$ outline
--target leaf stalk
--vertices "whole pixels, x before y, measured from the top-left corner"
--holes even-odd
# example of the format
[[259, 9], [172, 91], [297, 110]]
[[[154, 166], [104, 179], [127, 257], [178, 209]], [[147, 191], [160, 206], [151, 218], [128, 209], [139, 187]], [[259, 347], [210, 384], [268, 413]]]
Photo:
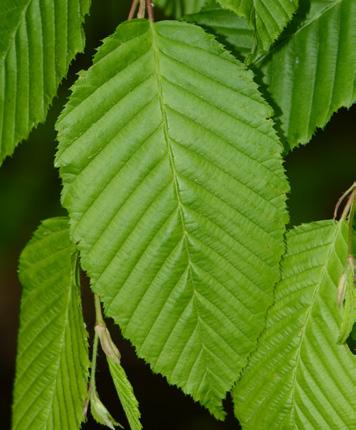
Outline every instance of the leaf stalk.
[[128, 19], [129, 20], [133, 19], [138, 5], [139, 0], [132, 0], [131, 5], [129, 12]]

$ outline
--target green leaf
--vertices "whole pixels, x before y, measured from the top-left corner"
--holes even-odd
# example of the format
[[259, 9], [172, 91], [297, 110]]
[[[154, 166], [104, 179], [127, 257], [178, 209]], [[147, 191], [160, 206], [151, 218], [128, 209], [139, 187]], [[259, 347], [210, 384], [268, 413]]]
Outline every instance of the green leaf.
[[195, 23], [202, 26], [215, 34], [227, 44], [228, 48], [231, 48], [238, 53], [245, 55], [251, 53], [254, 43], [254, 35], [253, 31], [250, 27], [245, 18], [237, 16], [236, 14], [228, 10], [222, 8], [215, 2], [211, 2], [199, 12], [182, 17], [185, 21]]
[[43, 222], [21, 255], [20, 260], [19, 276], [23, 287], [21, 303], [20, 332], [19, 332], [13, 412], [13, 430], [79, 429], [84, 417], [83, 412], [85, 399], [87, 392], [87, 380], [89, 363], [87, 345], [87, 335], [82, 315], [80, 293], [77, 277], [77, 257], [75, 248], [69, 240], [67, 218], [53, 218]]
[[229, 9], [239, 15], [246, 17], [252, 27], [255, 31], [256, 43], [256, 52], [267, 52], [275, 40], [279, 37], [283, 30], [290, 21], [298, 6], [300, 0], [218, 0], [222, 7]]
[[56, 0], [47, 2], [39, 0], [2, 0], [0, 14], [0, 165], [6, 156], [11, 155], [19, 142], [27, 138], [30, 132], [36, 125], [45, 120], [48, 109], [56, 93], [61, 80], [66, 76], [69, 65], [77, 53], [82, 51], [84, 47], [84, 35], [82, 29], [82, 23], [89, 8], [90, 0]]
[[172, 16], [176, 18], [179, 18], [184, 15], [199, 12], [206, 2], [206, 0], [155, 0], [154, 5], [162, 9], [167, 16]]
[[199, 27], [185, 23], [170, 21], [151, 24], [143, 19], [121, 24], [114, 35], [107, 39], [95, 57], [93, 66], [79, 78], [73, 88], [73, 93], [57, 125], [59, 146], [56, 162], [64, 183], [62, 201], [71, 216], [71, 233], [80, 248], [83, 266], [91, 278], [94, 290], [103, 301], [106, 315], [115, 318], [125, 336], [133, 342], [139, 355], [147, 360], [154, 371], [161, 373], [212, 411], [219, 418], [223, 418], [222, 401], [241, 371], [263, 325], [265, 311], [272, 299], [272, 288], [279, 275], [279, 260], [284, 248], [282, 238], [286, 220], [285, 193], [288, 188], [281, 160], [281, 147], [269, 118], [272, 112], [259, 93], [251, 73]]
[[132, 388], [130, 381], [129, 381], [125, 372], [119, 361], [107, 356], [107, 360], [109, 367], [110, 373], [112, 377], [114, 383], [120, 400], [130, 425], [131, 430], [141, 430], [142, 426], [140, 422], [140, 416], [139, 405]]
[[90, 390], [90, 411], [94, 419], [97, 423], [105, 426], [113, 430], [115, 430], [115, 426], [123, 427], [120, 423], [116, 422], [100, 399], [95, 387]]
[[333, 113], [342, 107], [350, 107], [356, 100], [356, 56], [355, 52], [356, 38], [356, 2], [352, 0], [312, 0], [310, 9], [305, 20], [299, 27], [295, 33], [291, 34], [278, 46], [273, 50], [271, 55], [261, 61], [260, 65], [265, 76], [265, 81], [272, 97], [281, 112], [280, 116], [281, 126], [287, 140], [287, 144], [291, 149], [300, 144], [304, 144], [308, 142], [318, 127], [323, 128], [330, 119]]
[[346, 345], [337, 344], [341, 319], [337, 301], [337, 292], [339, 281], [343, 274], [347, 263], [348, 249], [347, 243], [348, 235], [347, 224], [343, 222], [321, 221], [294, 228], [287, 235], [287, 253], [282, 263], [282, 279], [276, 289], [275, 302], [267, 317], [267, 326], [241, 380], [234, 389], [234, 395], [236, 414], [245, 430], [290, 429], [311, 429], [346, 430], [356, 428], [356, 359]]
[[134, 394], [133, 389], [120, 362], [120, 354], [116, 346], [112, 340], [110, 333], [105, 325], [101, 324], [97, 324], [95, 330], [100, 340], [101, 347], [106, 356], [110, 372], [121, 403], [130, 425], [131, 430], [141, 430], [142, 426], [140, 422], [140, 414], [138, 402]]

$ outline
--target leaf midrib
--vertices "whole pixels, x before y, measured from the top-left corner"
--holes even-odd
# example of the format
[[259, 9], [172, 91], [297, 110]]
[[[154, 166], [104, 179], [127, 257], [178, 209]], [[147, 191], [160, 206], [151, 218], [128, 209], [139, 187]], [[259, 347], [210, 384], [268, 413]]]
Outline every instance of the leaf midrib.
[[170, 167], [172, 175], [177, 204], [178, 211], [183, 234], [184, 245], [187, 255], [189, 276], [191, 279], [191, 274], [192, 264], [189, 249], [189, 245], [187, 240], [188, 232], [186, 228], [184, 215], [183, 204], [181, 198], [179, 189], [177, 172], [174, 160], [174, 156], [172, 147], [170, 140], [168, 126], [168, 120], [166, 112], [166, 104], [164, 98], [160, 68], [160, 61], [159, 57], [160, 53], [159, 49], [157, 45], [155, 29], [154, 30], [154, 25], [150, 20], [150, 27], [152, 38], [152, 47], [154, 55], [154, 62], [156, 81], [158, 92], [158, 97], [162, 119], [164, 139], [166, 144]]
[[[172, 174], [180, 221], [183, 234], [184, 247], [187, 257], [188, 264], [187, 271], [187, 282], [191, 284], [192, 288], [193, 311], [195, 312], [196, 325], [198, 332], [201, 333], [201, 326], [199, 313], [197, 307], [197, 302], [199, 302], [194, 286], [193, 275], [193, 267], [189, 247], [188, 236], [189, 234], [185, 224], [184, 207], [180, 194], [178, 180], [178, 176], [174, 160], [174, 155], [168, 128], [168, 120], [165, 107], [166, 105], [164, 98], [160, 67], [160, 52], [157, 41], [156, 32], [154, 27], [154, 23], [150, 21], [150, 28], [152, 40], [152, 47], [154, 55], [154, 64], [160, 109], [162, 117], [163, 132], [167, 148], [170, 166]], [[206, 349], [200, 333], [199, 337], [201, 345], [200, 353], [204, 355]], [[209, 374], [209, 365], [204, 357], [205, 367], [205, 375]]]

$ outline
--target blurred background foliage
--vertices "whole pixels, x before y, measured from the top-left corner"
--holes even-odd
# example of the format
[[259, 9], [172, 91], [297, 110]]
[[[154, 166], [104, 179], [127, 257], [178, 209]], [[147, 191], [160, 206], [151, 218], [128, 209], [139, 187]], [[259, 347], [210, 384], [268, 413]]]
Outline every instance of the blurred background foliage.
[[[29, 140], [18, 147], [13, 157], [6, 160], [0, 171], [0, 337], [1, 341], [0, 358], [0, 426], [3, 430], [10, 428], [11, 401], [14, 372], [20, 293], [20, 288], [17, 278], [17, 263], [19, 254], [41, 220], [65, 213], [59, 204], [60, 184], [57, 171], [52, 167], [56, 144], [54, 123], [69, 93], [69, 89], [79, 70], [88, 68], [93, 54], [103, 38], [112, 33], [119, 22], [128, 15], [129, 0], [93, 0], [91, 14], [86, 21], [87, 48], [85, 54], [79, 55], [71, 67], [68, 79], [63, 82], [45, 123], [32, 132]], [[324, 130], [318, 132], [307, 146], [298, 148], [287, 156], [285, 166], [292, 187], [289, 197], [290, 225], [332, 217], [334, 207], [338, 198], [356, 178], [356, 147], [355, 136], [356, 106], [351, 109], [338, 112]], [[205, 411], [174, 387], [168, 386], [164, 378], [152, 374], [149, 368], [143, 361], [136, 358], [134, 350], [130, 344], [121, 338], [118, 327], [110, 326], [123, 357], [123, 363], [132, 382], [141, 406], [144, 430], [226, 430], [239, 428], [231, 413], [231, 405], [227, 399], [228, 417], [226, 423], [218, 423]], [[115, 418], [126, 424], [123, 414], [106, 371], [105, 364], [102, 360], [98, 374], [98, 386], [101, 394]], [[90, 292], [86, 286], [83, 295], [88, 328], [92, 330], [93, 314]], [[85, 429], [96, 429], [101, 426], [89, 421]]]

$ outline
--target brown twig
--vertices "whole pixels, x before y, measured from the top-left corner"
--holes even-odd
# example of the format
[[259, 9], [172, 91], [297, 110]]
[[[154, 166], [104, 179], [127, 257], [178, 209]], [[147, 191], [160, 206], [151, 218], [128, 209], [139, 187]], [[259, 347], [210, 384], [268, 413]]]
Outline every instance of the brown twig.
[[129, 12], [128, 19], [129, 20], [133, 19], [137, 8], [138, 2], [138, 0], [132, 0], [131, 5]]
[[145, 4], [145, 0], [140, 0], [139, 8], [138, 10], [137, 17], [140, 18], [140, 19], [145, 17], [145, 8], [146, 10]]
[[352, 197], [347, 199], [348, 200], [345, 206], [342, 216], [343, 217], [345, 213], [345, 209], [346, 209], [346, 213], [350, 208], [352, 199], [353, 199], [356, 189], [356, 182], [354, 182], [343, 194], [339, 199], [335, 207], [334, 214], [334, 219], [337, 219], [338, 213], [341, 205], [345, 199], [351, 195]]
[[152, 0], [146, 0], [146, 6], [148, 17], [150, 21], [154, 21], [154, 17], [153, 8]]

